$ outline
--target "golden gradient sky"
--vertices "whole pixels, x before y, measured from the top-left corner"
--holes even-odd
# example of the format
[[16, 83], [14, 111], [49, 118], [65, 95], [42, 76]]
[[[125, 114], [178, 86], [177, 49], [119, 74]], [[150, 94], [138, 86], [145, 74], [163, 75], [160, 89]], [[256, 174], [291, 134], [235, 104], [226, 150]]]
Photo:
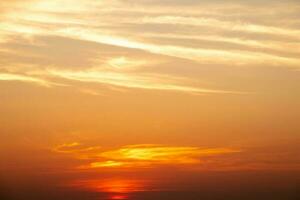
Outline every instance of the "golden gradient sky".
[[[244, 174], [255, 171], [285, 174], [295, 173], [299, 181], [300, 159], [299, 155], [300, 147], [300, 1], [250, 0], [209, 1], [183, 0], [25, 0], [0, 0], [0, 137], [0, 185], [10, 188], [24, 182], [34, 185], [31, 176], [44, 177], [35, 181], [54, 186], [89, 189], [94, 191], [117, 192], [194, 189], [197, 184], [197, 173], [233, 173]], [[171, 181], [173, 175], [177, 175], [179, 180], [190, 184], [183, 187]], [[114, 198], [127, 199], [126, 195]]]

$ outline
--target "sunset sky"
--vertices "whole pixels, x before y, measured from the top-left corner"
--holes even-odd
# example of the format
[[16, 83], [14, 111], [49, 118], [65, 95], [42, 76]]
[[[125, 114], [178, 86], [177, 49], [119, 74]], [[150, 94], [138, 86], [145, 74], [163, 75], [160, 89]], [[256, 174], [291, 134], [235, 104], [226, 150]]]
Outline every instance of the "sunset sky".
[[283, 200], [297, 199], [296, 192], [300, 187], [300, 1], [296, 0], [200, 0], [0, 0], [0, 200], [95, 200], [116, 199], [163, 200], [174, 199], [187, 200], [212, 199], [222, 195], [226, 200], [251, 198], [269, 200], [259, 195], [274, 195]]

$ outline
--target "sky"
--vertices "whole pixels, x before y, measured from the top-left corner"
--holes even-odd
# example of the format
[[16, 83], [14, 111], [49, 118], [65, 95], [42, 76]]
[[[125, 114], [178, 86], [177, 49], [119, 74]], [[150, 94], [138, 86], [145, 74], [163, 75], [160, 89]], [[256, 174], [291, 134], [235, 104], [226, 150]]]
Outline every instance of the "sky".
[[4, 200], [77, 199], [84, 200], [133, 199], [145, 200], [160, 199], [277, 199], [297, 199], [300, 182], [300, 104], [300, 2], [296, 0], [277, 1], [273, 0], [163, 0], [0, 0], [0, 198]]

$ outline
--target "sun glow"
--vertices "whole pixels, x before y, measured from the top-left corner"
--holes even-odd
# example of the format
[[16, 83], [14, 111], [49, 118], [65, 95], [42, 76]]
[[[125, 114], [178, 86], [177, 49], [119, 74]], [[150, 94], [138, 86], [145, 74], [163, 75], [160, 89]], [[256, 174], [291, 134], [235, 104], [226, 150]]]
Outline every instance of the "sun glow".
[[128, 180], [124, 180], [120, 179], [121, 180], [116, 179], [118, 180], [109, 180], [105, 181], [101, 184], [100, 184], [99, 188], [105, 191], [105, 192], [120, 193], [128, 193], [141, 190], [143, 188], [141, 188], [142, 186], [140, 182]]
[[111, 199], [114, 200], [119, 200], [128, 199], [128, 196], [127, 195], [123, 195], [117, 194], [115, 195], [111, 195]]
[[135, 180], [123, 178], [109, 178], [111, 179], [106, 179], [78, 180], [73, 182], [68, 186], [83, 188], [99, 192], [110, 193], [114, 195], [123, 195], [128, 194], [133, 192], [144, 191], [146, 190], [146, 181], [140, 180]]

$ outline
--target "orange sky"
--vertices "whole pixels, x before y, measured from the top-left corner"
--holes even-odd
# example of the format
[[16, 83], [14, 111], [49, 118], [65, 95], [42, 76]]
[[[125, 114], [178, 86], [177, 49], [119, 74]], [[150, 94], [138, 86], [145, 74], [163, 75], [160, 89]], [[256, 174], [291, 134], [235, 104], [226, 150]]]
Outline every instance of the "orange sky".
[[[218, 179], [228, 181], [228, 187], [234, 188], [234, 181], [229, 181], [228, 176], [247, 177], [252, 173], [262, 173], [271, 184], [272, 176], [281, 177], [281, 186], [299, 181], [300, 107], [300, 5], [298, 1], [289, 0], [280, 2], [272, 0], [254, 1], [246, 0], [212, 1], [178, 0], [169, 1], [147, 0], [2, 0], [0, 4], [0, 137], [0, 192], [10, 193], [13, 187], [23, 188], [26, 181], [31, 189], [41, 182], [46, 188], [59, 187], [105, 192], [125, 193], [137, 191], [180, 190], [196, 190], [205, 180], [208, 184], [206, 189], [214, 187], [213, 180]], [[111, 199], [129, 199], [127, 195], [117, 194]], [[259, 178], [249, 182], [255, 185]]]

